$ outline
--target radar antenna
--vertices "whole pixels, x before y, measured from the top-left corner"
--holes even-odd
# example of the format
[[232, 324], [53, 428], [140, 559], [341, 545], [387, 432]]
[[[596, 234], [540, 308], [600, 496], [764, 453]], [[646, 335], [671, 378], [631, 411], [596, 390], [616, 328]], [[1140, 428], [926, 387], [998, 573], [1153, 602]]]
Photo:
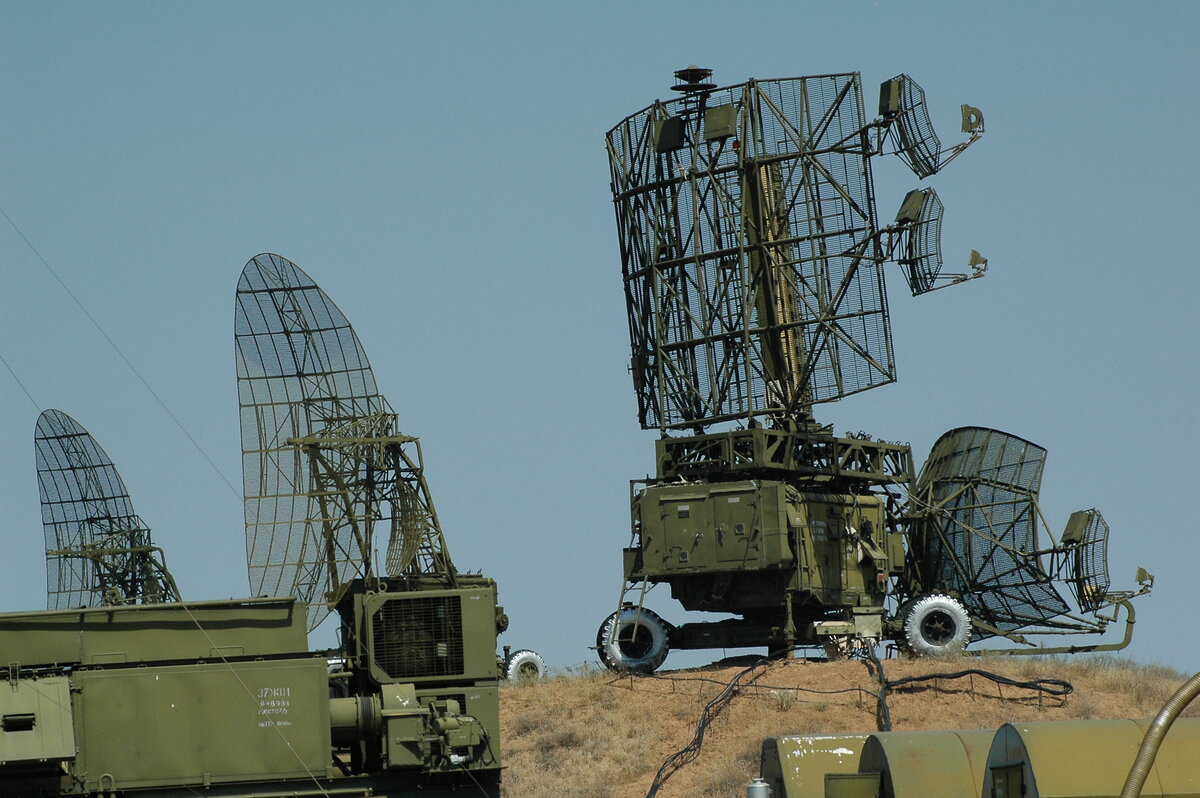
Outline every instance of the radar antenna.
[[607, 136], [633, 350], [632, 369], [644, 428], [695, 429], [736, 418], [808, 416], [807, 408], [894, 381], [894, 372], [882, 268], [886, 256], [877, 227], [869, 159], [874, 153], [862, 107], [859, 75], [841, 75], [757, 81], [714, 90], [707, 83], [669, 103], [657, 102], [622, 121]]
[[[1045, 448], [1000, 430], [966, 426], [949, 431], [936, 441], [908, 497], [914, 520], [910, 563], [913, 588], [946, 591], [959, 596], [973, 618], [975, 640], [1025, 629], [1071, 633], [1101, 631], [1108, 619], [1100, 612], [1150, 589], [1144, 585], [1138, 593], [1111, 590], [1107, 558], [1108, 525], [1096, 508], [1073, 513], [1057, 543], [1051, 538], [1037, 501], [1046, 457]], [[1058, 582], [1070, 587], [1077, 609], [1094, 617], [1076, 616], [1055, 586]]]
[[378, 390], [367, 356], [349, 322], [332, 301], [297, 265], [276, 254], [262, 254], [247, 262], [237, 288], [235, 330], [243, 461], [247, 554], [251, 591], [257, 595], [294, 595], [309, 605], [309, 629], [315, 628], [339, 602], [352, 580], [376, 577], [372, 557], [376, 528], [388, 532], [386, 576], [423, 577], [454, 588], [456, 577], [423, 473], [423, 461], [419, 441], [398, 431], [394, 412]]
[[[1136, 594], [1110, 592], [1104, 553], [1109, 530], [1095, 510], [1074, 515], [1061, 542], [1039, 545], [1037, 495], [1044, 449], [1003, 433], [975, 428], [948, 433], [916, 484], [910, 447], [861, 433], [839, 438], [815, 420], [816, 406], [894, 382], [895, 368], [883, 268], [897, 262], [914, 296], [984, 275], [988, 260], [972, 249], [966, 274], [945, 273], [940, 244], [943, 205], [932, 187], [910, 191], [892, 224], [877, 224], [872, 158], [892, 149], [921, 179], [935, 174], [983, 134], [983, 113], [963, 105], [964, 142], [945, 150], [930, 122], [923, 89], [905, 74], [882, 84], [878, 119], [866, 119], [859, 73], [749, 81], [718, 89], [708, 70], [693, 66], [675, 73], [677, 98], [652, 103], [610, 129], [606, 138], [630, 333], [631, 369], [641, 427], [658, 430], [655, 475], [633, 486], [631, 532], [620, 604], [597, 632], [601, 661], [617, 669], [654, 670], [670, 648], [815, 645], [838, 657], [869, 641], [890, 636], [921, 655], [958, 652], [973, 636], [1101, 631], [1110, 617], [1098, 613]], [[730, 613], [741, 618], [671, 626], [643, 605], [649, 586], [666, 583], [686, 610]], [[1072, 616], [1055, 583], [1068, 584], [1090, 620]], [[1006, 457], [1017, 457], [1019, 472], [1008, 474]], [[884, 609], [894, 595], [900, 599], [896, 616]], [[641, 586], [636, 602], [625, 599], [634, 586]]]
[[[904, 75], [883, 84], [880, 119], [867, 121], [858, 73], [762, 80], [715, 89], [710, 70], [691, 67], [676, 73], [681, 98], [652, 104], [608, 131], [607, 140], [631, 334], [633, 379], [643, 428], [698, 431], [720, 423], [761, 418], [780, 429], [813, 430], [811, 407], [891, 383], [895, 374], [883, 265], [893, 260], [901, 264], [914, 296], [970, 278], [943, 274], [940, 241], [942, 205], [932, 188], [909, 192], [893, 225], [878, 226], [871, 163], [892, 131], [906, 143], [901, 151], [924, 177], [946, 165], [924, 108], [924, 91]], [[983, 275], [984, 258], [973, 256], [974, 277]]]
[[987, 260], [973, 249], [967, 262], [973, 273], [942, 274], [943, 263], [940, 241], [943, 206], [934, 188], [911, 190], [904, 199], [893, 225], [889, 229], [889, 253], [901, 266], [912, 295], [916, 296], [983, 276], [986, 271]]
[[893, 143], [893, 152], [904, 161], [917, 176], [923, 179], [934, 175], [981, 137], [984, 131], [983, 114], [979, 109], [965, 104], [961, 106], [962, 118], [962, 132], [971, 135], [967, 141], [942, 150], [940, 138], [934, 129], [928, 111], [923, 88], [909, 76], [902, 74], [881, 84], [879, 112], [884, 121], [884, 136]]
[[975, 620], [975, 637], [984, 637], [979, 620], [1004, 631], [1045, 623], [1069, 610], [1040, 563], [1038, 496], [1047, 450], [1021, 438], [997, 430], [969, 427], [949, 431], [936, 442], [910, 495], [910, 503], [923, 514], [924, 530], [916, 539], [925, 541], [924, 583], [959, 595]]
[[111, 459], [91, 435], [72, 417], [52, 408], [41, 413], [35, 428], [36, 461], [46, 546], [48, 609], [65, 609], [83, 606], [180, 601], [179, 590], [167, 569], [161, 549], [152, 546], [150, 529], [134, 511], [128, 492]]

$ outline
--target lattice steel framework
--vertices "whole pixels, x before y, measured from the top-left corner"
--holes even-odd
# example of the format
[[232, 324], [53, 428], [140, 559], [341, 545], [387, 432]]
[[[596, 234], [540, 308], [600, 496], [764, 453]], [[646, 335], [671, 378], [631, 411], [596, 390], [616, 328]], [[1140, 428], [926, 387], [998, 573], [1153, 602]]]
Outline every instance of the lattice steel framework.
[[35, 429], [36, 460], [46, 547], [48, 609], [57, 609], [125, 603], [153, 603], [179, 600], [178, 590], [167, 569], [161, 551], [152, 545], [150, 529], [135, 512], [128, 492], [111, 459], [97, 441], [69, 415], [53, 409], [41, 413]]
[[[912, 498], [913, 507], [925, 514], [923, 534], [925, 588], [957, 592], [973, 616], [1001, 630], [1011, 631], [1034, 625], [1044, 625], [1069, 610], [1040, 561], [1037, 500], [1045, 459], [1046, 450], [1028, 441], [993, 429], [969, 427], [948, 431], [935, 444], [916, 483]], [[988, 633], [976, 630], [976, 637], [986, 637]]]
[[809, 405], [835, 400], [895, 380], [881, 263], [886, 256], [879, 239], [869, 158], [874, 153], [857, 73], [747, 82], [654, 104], [625, 119], [607, 134], [632, 346], [632, 371], [643, 428], [696, 429], [721, 421], [765, 415], [790, 418], [806, 415]]
[[376, 528], [388, 534], [386, 571], [390, 576], [433, 575], [453, 585], [455, 575], [424, 476], [419, 440], [398, 433], [395, 414], [379, 391], [363, 347], [346, 318], [323, 291], [297, 265], [275, 254], [263, 254], [246, 263], [237, 290], [235, 333], [242, 438], [247, 555], [251, 589], [255, 595], [294, 595], [309, 604], [309, 628], [317, 626], [342, 596], [350, 580], [373, 575], [372, 554]]

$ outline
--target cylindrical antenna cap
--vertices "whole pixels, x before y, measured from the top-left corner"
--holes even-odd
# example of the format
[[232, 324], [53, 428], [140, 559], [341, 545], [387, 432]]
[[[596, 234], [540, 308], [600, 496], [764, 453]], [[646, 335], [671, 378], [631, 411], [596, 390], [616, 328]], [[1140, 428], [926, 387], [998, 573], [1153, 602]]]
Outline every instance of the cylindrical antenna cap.
[[702, 82], [711, 76], [713, 70], [691, 65], [689, 67], [675, 71], [674, 76], [680, 82], [676, 85], [672, 86], [672, 90], [687, 93], [712, 90], [716, 86], [712, 83]]

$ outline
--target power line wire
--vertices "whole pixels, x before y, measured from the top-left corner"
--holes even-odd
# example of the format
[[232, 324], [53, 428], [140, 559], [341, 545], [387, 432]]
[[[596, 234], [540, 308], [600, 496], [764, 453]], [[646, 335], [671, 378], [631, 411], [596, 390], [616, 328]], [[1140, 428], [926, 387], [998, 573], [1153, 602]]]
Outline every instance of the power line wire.
[[[1, 206], [0, 212], [19, 236], [110, 346], [207, 463], [222, 482], [240, 499], [242, 493], [235, 488], [212, 459], [118, 346], [70, 288]], [[10, 366], [9, 371], [16, 377]]]
[[2, 363], [18, 385], [34, 406], [37, 411], [41, 413], [42, 407], [35, 399], [12, 367], [4, 357], [0, 354], [0, 363]]

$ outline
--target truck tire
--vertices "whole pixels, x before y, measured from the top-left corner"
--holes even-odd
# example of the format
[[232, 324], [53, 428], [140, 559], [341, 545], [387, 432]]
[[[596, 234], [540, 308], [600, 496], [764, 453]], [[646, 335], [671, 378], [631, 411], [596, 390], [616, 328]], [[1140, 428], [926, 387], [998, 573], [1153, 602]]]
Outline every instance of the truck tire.
[[546, 668], [543, 658], [536, 652], [525, 648], [511, 653], [505, 660], [503, 666], [503, 676], [507, 681], [518, 683], [540, 680], [546, 676]]
[[908, 608], [904, 617], [904, 642], [911, 653], [917, 657], [956, 656], [964, 650], [971, 636], [971, 624], [969, 616], [962, 603], [951, 597], [939, 594], [931, 594], [915, 601]]
[[624, 607], [607, 617], [598, 630], [596, 647], [602, 663], [611, 670], [619, 672], [651, 673], [661, 665], [669, 651], [670, 625], [654, 612], [644, 608]]

